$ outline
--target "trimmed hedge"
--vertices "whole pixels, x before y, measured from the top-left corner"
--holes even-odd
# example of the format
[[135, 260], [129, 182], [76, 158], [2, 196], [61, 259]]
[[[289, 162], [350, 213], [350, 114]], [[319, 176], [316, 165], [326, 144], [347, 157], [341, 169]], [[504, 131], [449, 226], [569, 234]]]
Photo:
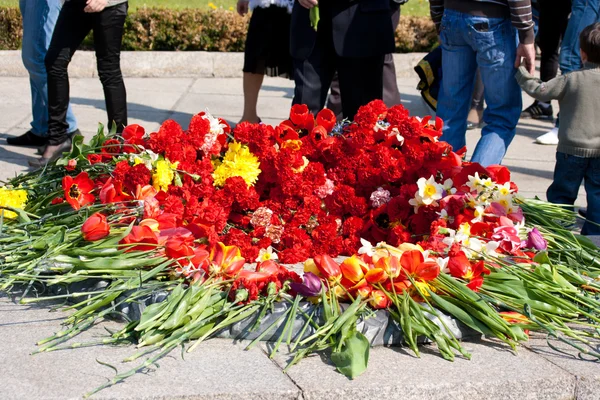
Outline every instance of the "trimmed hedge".
[[[156, 50], [240, 52], [244, 50], [244, 46], [249, 17], [240, 17], [235, 12], [221, 9], [212, 10], [190, 9], [177, 10], [154, 8], [142, 8], [130, 13], [126, 21], [123, 42], [123, 50], [136, 50], [141, 51]], [[396, 52], [413, 52], [428, 51], [438, 42], [435, 27], [428, 17], [402, 16], [396, 34]], [[0, 50], [14, 50], [20, 48], [22, 34], [21, 17], [17, 8], [0, 7]], [[82, 49], [92, 49], [91, 33], [82, 44]]]

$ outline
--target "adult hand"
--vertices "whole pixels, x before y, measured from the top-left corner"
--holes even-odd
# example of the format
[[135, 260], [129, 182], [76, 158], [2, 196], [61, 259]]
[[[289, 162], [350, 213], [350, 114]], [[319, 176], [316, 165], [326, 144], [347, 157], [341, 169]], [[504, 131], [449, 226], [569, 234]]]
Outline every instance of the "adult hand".
[[240, 16], [243, 16], [248, 13], [249, 9], [249, 0], [238, 0], [237, 5], [237, 11]]
[[520, 43], [517, 49], [517, 54], [515, 62], [515, 69], [524, 64], [528, 72], [532, 75], [535, 73], [535, 48], [534, 44], [526, 44]]
[[84, 8], [84, 12], [91, 13], [101, 12], [107, 5], [108, 0], [87, 0], [86, 3], [86, 7]]
[[306, 7], [304, 8], [310, 9], [318, 5], [318, 4], [317, 0], [298, 0], [301, 6]]

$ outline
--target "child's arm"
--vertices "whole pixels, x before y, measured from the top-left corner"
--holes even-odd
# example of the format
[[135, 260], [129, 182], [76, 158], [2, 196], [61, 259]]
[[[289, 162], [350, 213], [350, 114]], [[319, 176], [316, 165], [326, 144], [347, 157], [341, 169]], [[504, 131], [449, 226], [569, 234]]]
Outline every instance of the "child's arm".
[[519, 84], [524, 91], [534, 98], [540, 101], [547, 102], [554, 99], [560, 100], [563, 95], [567, 76], [565, 75], [555, 78], [547, 82], [543, 82], [529, 74], [525, 68], [522, 65], [518, 70], [516, 77]]

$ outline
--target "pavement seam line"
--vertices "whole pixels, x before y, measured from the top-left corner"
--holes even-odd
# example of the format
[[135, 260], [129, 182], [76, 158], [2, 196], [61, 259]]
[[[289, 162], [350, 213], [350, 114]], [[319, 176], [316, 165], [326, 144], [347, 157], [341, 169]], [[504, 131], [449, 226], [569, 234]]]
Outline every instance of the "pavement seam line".
[[171, 118], [175, 113], [178, 107], [186, 96], [190, 93], [192, 88], [196, 82], [199, 78], [192, 78], [191, 82], [174, 104], [170, 109], [167, 114], [167, 120]]
[[299, 391], [299, 395], [298, 399], [301, 400], [301, 399], [305, 399], [304, 392], [303, 388], [287, 373], [283, 371], [285, 370], [274, 360], [275, 359], [270, 357], [270, 353], [264, 348], [260, 346], [261, 351], [275, 366], [278, 370], [288, 378]]
[[573, 392], [573, 399], [578, 399], [579, 386], [580, 382], [580, 377], [577, 375], [572, 373], [563, 367], [557, 364], [556, 363], [540, 354], [537, 353], [530, 348], [523, 346], [522, 348], [531, 353], [533, 356], [538, 357], [548, 362], [562, 371], [572, 377], [575, 381]]

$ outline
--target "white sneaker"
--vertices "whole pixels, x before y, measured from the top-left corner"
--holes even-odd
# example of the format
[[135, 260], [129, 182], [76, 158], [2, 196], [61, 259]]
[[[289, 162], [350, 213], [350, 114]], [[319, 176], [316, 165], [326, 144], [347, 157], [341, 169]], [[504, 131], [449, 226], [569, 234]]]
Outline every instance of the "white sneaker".
[[540, 136], [535, 139], [535, 143], [541, 144], [544, 145], [557, 145], [558, 143], [558, 128], [555, 127], [548, 132]]

